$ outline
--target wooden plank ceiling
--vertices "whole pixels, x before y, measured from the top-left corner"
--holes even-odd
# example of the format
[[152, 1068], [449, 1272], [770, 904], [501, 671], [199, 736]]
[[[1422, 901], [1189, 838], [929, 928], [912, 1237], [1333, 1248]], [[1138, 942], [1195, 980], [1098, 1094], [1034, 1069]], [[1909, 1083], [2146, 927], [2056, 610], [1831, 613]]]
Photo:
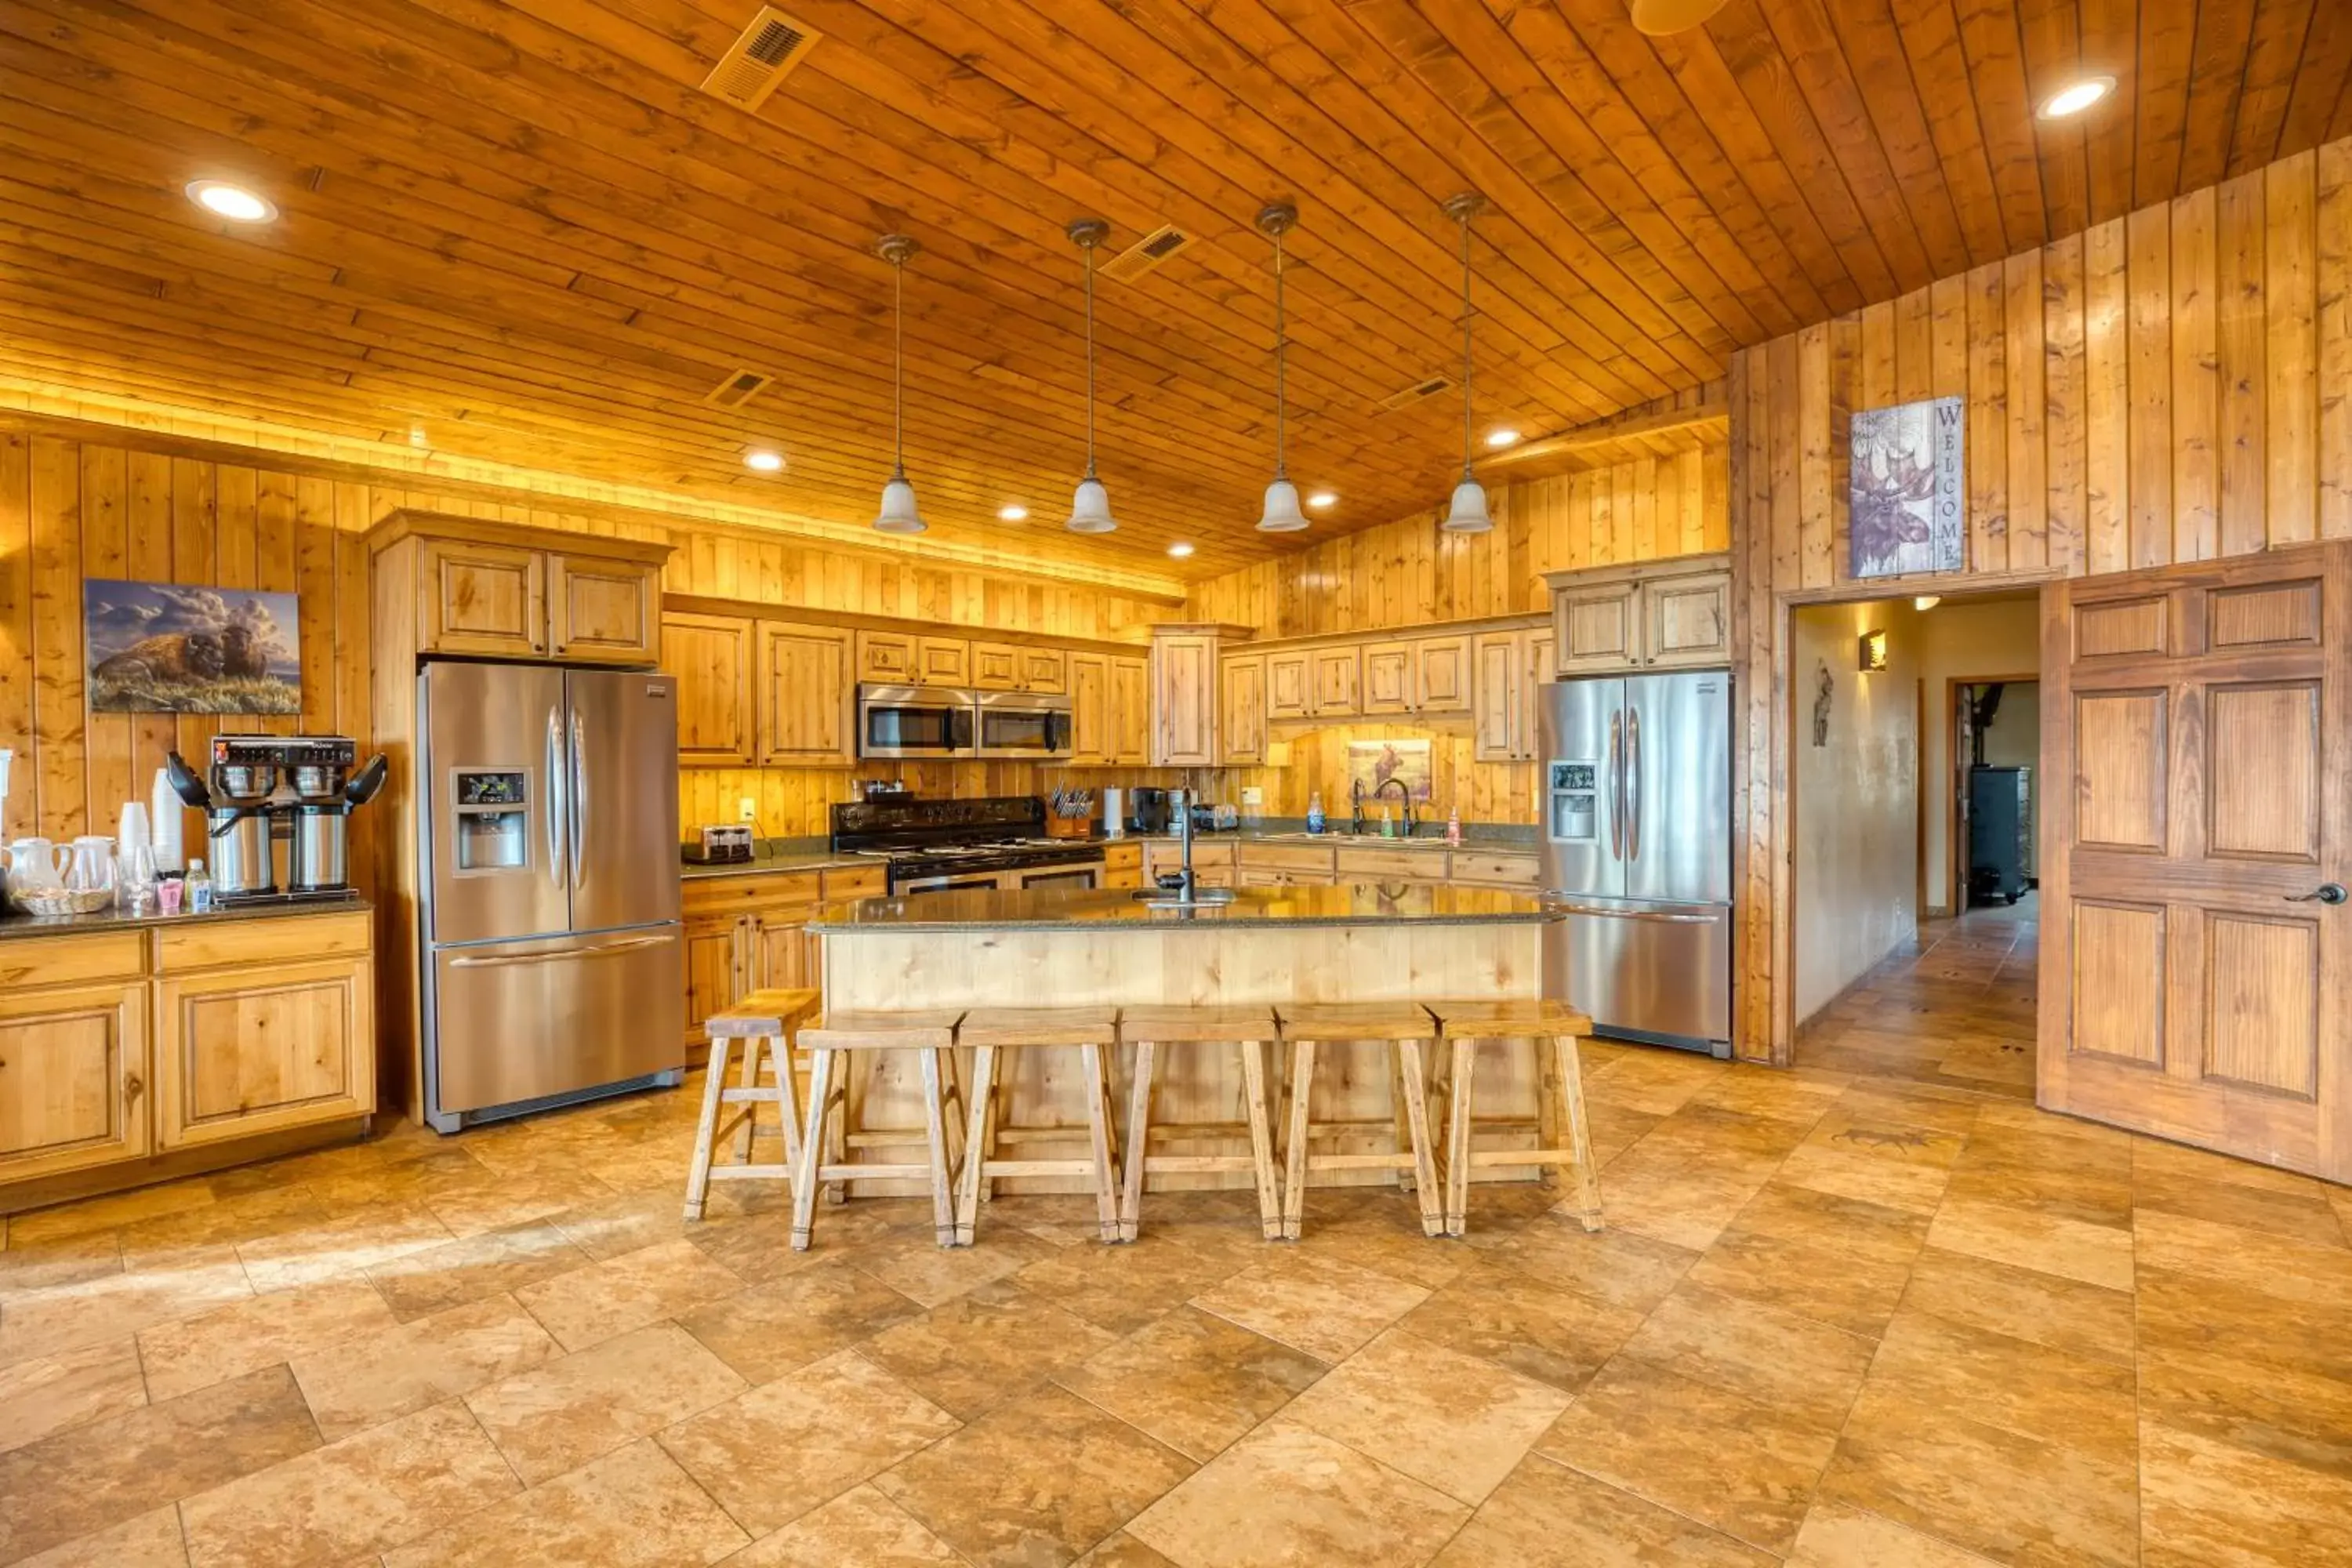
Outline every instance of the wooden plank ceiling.
[[[1070, 550], [1161, 568], [1171, 540], [1196, 540], [1195, 575], [1297, 544], [1251, 531], [1270, 464], [1272, 281], [1252, 215], [1271, 197], [1301, 206], [1292, 247], [1292, 474], [1340, 498], [1305, 542], [1436, 504], [1458, 463], [1460, 405], [1452, 391], [1388, 412], [1381, 401], [1423, 378], [1458, 374], [1455, 237], [1438, 203], [1475, 187], [1494, 204], [1479, 230], [1479, 424], [1547, 437], [1701, 384], [1746, 345], [2351, 132], [2352, 5], [2320, 0], [1733, 0], [1702, 30], [1651, 40], [1603, 0], [791, 0], [822, 40], [756, 115], [698, 90], [758, 7], [750, 0], [11, 0], [0, 8], [0, 375], [831, 517], [869, 518], [888, 467], [888, 273], [872, 242], [901, 229], [925, 245], [908, 279], [908, 467], [935, 529], [986, 539], [1003, 502], [1030, 508], [1024, 535], [1056, 531], [1082, 461], [1079, 263], [1063, 225], [1100, 213], [1118, 249], [1171, 222], [1198, 240], [1138, 282], [1101, 284], [1102, 468], [1122, 530]], [[275, 224], [238, 228], [199, 213], [181, 186], [206, 174], [247, 181], [284, 209]], [[2037, 124], [2032, 104], [2082, 70], [2115, 74], [2116, 96], [2077, 121]], [[778, 379], [741, 409], [715, 410], [704, 395], [742, 366]], [[789, 454], [782, 476], [749, 476], [740, 458], [755, 443]]]

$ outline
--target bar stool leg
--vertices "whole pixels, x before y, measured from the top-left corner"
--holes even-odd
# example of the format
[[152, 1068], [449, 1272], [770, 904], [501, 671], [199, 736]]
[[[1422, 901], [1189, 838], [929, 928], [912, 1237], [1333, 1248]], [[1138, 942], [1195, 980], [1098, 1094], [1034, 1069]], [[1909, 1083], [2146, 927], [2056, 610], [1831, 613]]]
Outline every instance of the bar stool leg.
[[787, 1168], [797, 1172], [802, 1137], [801, 1115], [794, 1066], [797, 1027], [788, 1027], [782, 1035], [768, 1037], [766, 1044], [778, 1085], [778, 1104]]
[[1288, 1124], [1286, 1133], [1284, 1183], [1281, 1196], [1282, 1238], [1298, 1240], [1303, 1228], [1303, 1202], [1307, 1185], [1311, 1092], [1318, 1044], [1308, 1039], [1293, 1042]]
[[1412, 1189], [1417, 1196], [1425, 1237], [1439, 1237], [1447, 1231], [1433, 1156], [1421, 1041], [1402, 1040], [1394, 1045], [1403, 1095], [1400, 1117], [1409, 1134], [1408, 1145], [1413, 1157]]
[[[1413, 1136], [1408, 1112], [1409, 1096], [1404, 1055], [1402, 1042], [1392, 1042], [1388, 1054], [1388, 1065], [1395, 1142], [1399, 1150], [1419, 1149], [1420, 1145]], [[1417, 1159], [1413, 1169], [1400, 1167], [1391, 1173], [1399, 1191], [1409, 1193], [1415, 1190], [1418, 1178], [1418, 1163]]]
[[1550, 1042], [1556, 1059], [1555, 1080], [1560, 1088], [1559, 1115], [1566, 1121], [1574, 1159], [1570, 1181], [1581, 1225], [1590, 1233], [1603, 1229], [1601, 1202], [1591, 1140], [1587, 1110], [1581, 1089], [1579, 1040], [1574, 1037], [1553, 1037]]
[[731, 1039], [722, 1037], [710, 1040], [704, 1097], [683, 1208], [683, 1217], [688, 1221], [698, 1221], [703, 1215], [714, 1152], [718, 1119], [720, 1112]]
[[941, 1051], [934, 1049], [919, 1052], [925, 1116], [926, 1137], [934, 1210], [935, 1240], [941, 1247], [955, 1247], [958, 1236], [949, 1161], [948, 1136], [942, 1086]]
[[1118, 1240], [1132, 1242], [1139, 1235], [1140, 1199], [1149, 1140], [1150, 1118], [1156, 1075], [1156, 1047], [1152, 1041], [1137, 1041], [1128, 1126], [1128, 1136], [1118, 1220]]
[[988, 1153], [993, 1141], [997, 1047], [991, 1046], [976, 1047], [969, 1113], [970, 1127], [965, 1142], [966, 1153], [957, 1174], [954, 1232], [955, 1245], [971, 1245], [975, 1238], [977, 1210], [987, 1184], [986, 1167]]
[[[757, 1123], [756, 1101], [745, 1100], [743, 1117], [734, 1137], [734, 1156], [737, 1163], [747, 1163], [751, 1161]], [[741, 1080], [739, 1087], [744, 1090], [757, 1089], [759, 1083], [761, 1040], [755, 1037], [746, 1041], [740, 1065]], [[713, 1056], [718, 1054], [714, 1042]]]
[[1476, 1042], [1465, 1038], [1454, 1040], [1447, 1108], [1449, 1126], [1445, 1182], [1444, 1234], [1458, 1237], [1466, 1233], [1466, 1193], [1470, 1172], [1470, 1143]]
[[1089, 1042], [1079, 1048], [1089, 1103], [1088, 1126], [1100, 1239], [1107, 1243], [1117, 1243], [1122, 1237], [1119, 1189], [1115, 1169], [1108, 1109], [1108, 1094], [1102, 1045]]
[[1263, 1237], [1266, 1239], [1282, 1239], [1286, 1232], [1276, 1176], [1272, 1130], [1270, 1125], [1264, 1042], [1244, 1042], [1240, 1047], [1246, 1100], [1246, 1115], [1252, 1144], [1254, 1180], [1256, 1191]]
[[804, 1131], [802, 1139], [799, 1166], [792, 1182], [793, 1222], [790, 1246], [793, 1251], [806, 1251], [811, 1244], [814, 1206], [824, 1152], [827, 1149], [835, 1098], [831, 1085], [836, 1051], [820, 1048], [811, 1053], [810, 1098]]

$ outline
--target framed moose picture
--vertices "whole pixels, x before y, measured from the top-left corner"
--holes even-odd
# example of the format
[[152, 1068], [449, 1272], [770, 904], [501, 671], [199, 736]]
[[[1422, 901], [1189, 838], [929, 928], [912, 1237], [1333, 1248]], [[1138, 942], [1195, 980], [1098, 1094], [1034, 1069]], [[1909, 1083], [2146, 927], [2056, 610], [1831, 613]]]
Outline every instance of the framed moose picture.
[[1849, 575], [1857, 579], [1962, 571], [1966, 564], [1964, 399], [1954, 396], [1853, 412], [1851, 418], [1850, 455]]

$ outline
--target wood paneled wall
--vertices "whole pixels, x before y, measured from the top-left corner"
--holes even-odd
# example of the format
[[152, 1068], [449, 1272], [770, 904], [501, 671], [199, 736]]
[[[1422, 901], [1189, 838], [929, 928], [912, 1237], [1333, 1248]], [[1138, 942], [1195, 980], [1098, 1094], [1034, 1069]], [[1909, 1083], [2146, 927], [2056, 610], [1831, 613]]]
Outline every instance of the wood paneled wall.
[[[2151, 567], [2352, 534], [2352, 140], [2336, 142], [1742, 353], [1733, 360], [1731, 500], [1746, 744], [1736, 753], [1741, 916], [1738, 982], [1742, 1053], [1786, 1060], [1790, 1042], [1788, 605], [1794, 600], [1964, 589]], [[1846, 447], [1851, 410], [1946, 395], [1967, 398], [1968, 566], [1962, 574], [1853, 584], [1846, 571]]]
[[[1433, 512], [1351, 534], [1202, 584], [1193, 593], [1189, 612], [1194, 618], [1252, 626], [1265, 637], [1363, 631], [1545, 610], [1549, 601], [1543, 573], [1726, 550], [1729, 545], [1728, 448], [1714, 442], [1686, 451], [1490, 488], [1497, 526], [1485, 536], [1445, 535]], [[1276, 737], [1292, 742], [1288, 765], [1223, 771], [1218, 784], [1235, 801], [1242, 787], [1259, 787], [1269, 815], [1303, 816], [1311, 792], [1320, 790], [1328, 811], [1345, 811], [1347, 741], [1431, 737], [1434, 802], [1438, 814], [1457, 804], [1466, 820], [1529, 823], [1537, 821], [1533, 764], [1477, 762], [1465, 720], [1444, 727], [1370, 723], [1314, 729], [1285, 724]]]
[[[30, 417], [0, 421], [0, 743], [18, 752], [4, 826], [7, 835], [111, 833], [123, 799], [146, 799], [154, 770], [174, 746], [195, 762], [210, 736], [224, 728], [337, 731], [368, 743], [368, 560], [361, 534], [377, 520], [405, 506], [674, 544], [665, 584], [673, 591], [919, 619], [947, 626], [1139, 640], [1150, 622], [1174, 617], [1178, 605], [1074, 584], [609, 509], [550, 510], [545, 497], [482, 488], [424, 489], [407, 476], [167, 437], [95, 436], [84, 426]], [[299, 719], [257, 720], [91, 714], [85, 710], [81, 596], [85, 575], [299, 592], [304, 708]], [[741, 795], [762, 800], [761, 827], [771, 833], [823, 832], [823, 805], [852, 788], [846, 771], [683, 774], [684, 820], [732, 820]], [[1034, 789], [1036, 770], [1019, 765], [974, 765], [909, 773], [926, 792]], [[373, 812], [360, 813], [353, 864], [364, 873]]]

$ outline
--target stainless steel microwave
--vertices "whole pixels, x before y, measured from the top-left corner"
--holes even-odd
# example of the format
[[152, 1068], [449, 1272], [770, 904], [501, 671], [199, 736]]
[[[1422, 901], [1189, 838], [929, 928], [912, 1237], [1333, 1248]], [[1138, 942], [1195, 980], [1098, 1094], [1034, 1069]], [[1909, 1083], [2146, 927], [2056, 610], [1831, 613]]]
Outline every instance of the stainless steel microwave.
[[862, 684], [857, 689], [858, 755], [863, 758], [927, 759], [971, 759], [980, 756], [976, 693], [963, 689]]
[[990, 760], [1067, 761], [1074, 753], [1072, 701], [1066, 695], [984, 691], [974, 694], [978, 725], [978, 757]]

